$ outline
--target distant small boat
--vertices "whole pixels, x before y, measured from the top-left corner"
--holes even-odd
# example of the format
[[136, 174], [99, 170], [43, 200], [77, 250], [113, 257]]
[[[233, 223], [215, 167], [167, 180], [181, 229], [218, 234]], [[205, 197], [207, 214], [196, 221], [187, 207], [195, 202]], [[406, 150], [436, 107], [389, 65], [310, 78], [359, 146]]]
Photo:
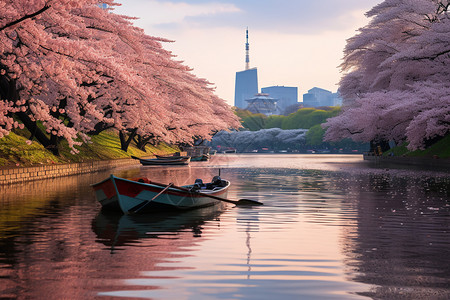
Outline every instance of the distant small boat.
[[173, 157], [158, 158], [160, 157], [153, 159], [141, 159], [143, 158], [131, 157], [139, 160], [141, 164], [146, 166], [149, 165], [187, 165], [190, 163], [191, 157], [187, 156], [171, 156]]
[[191, 161], [208, 161], [210, 157], [210, 155], [208, 154], [201, 154], [203, 155], [192, 157], [191, 156]]
[[[191, 156], [187, 156], [173, 155], [156, 155], [155, 154], [156, 158], [161, 159], [170, 159], [187, 158]], [[192, 160], [192, 157], [191, 158]]]
[[166, 160], [171, 159], [186, 158], [190, 157], [190, 161], [205, 161], [209, 160], [210, 157], [209, 154], [200, 154], [202, 155], [192, 156], [180, 156], [170, 155], [164, 156], [156, 155], [157, 158]]
[[229, 150], [224, 150], [223, 153], [226, 154], [232, 153], [236, 153], [236, 149], [227, 149]]
[[132, 180], [121, 178], [110, 174], [110, 177], [98, 183], [92, 185], [97, 199], [104, 209], [115, 210], [121, 210], [123, 213], [148, 212], [178, 210], [184, 210], [210, 206], [222, 201], [218, 199], [226, 198], [230, 182], [226, 180], [222, 180], [219, 176], [215, 176], [211, 183], [203, 184], [201, 180], [197, 179], [195, 184], [178, 187], [174, 187], [170, 184], [165, 185], [150, 181], [146, 178], [140, 178]]

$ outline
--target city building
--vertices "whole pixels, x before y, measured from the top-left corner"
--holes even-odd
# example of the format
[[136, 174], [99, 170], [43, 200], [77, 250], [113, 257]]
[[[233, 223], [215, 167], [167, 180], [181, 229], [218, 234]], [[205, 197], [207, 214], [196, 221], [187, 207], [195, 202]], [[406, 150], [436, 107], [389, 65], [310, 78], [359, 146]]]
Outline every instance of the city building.
[[261, 92], [264, 93], [268, 94], [272, 97], [276, 99], [277, 99], [277, 104], [279, 108], [283, 113], [287, 107], [298, 104], [298, 88], [296, 87], [276, 86], [272, 86], [270, 87], [266, 87], [261, 89]]
[[245, 59], [245, 70], [236, 72], [235, 91], [235, 97], [234, 104], [237, 108], [244, 109], [249, 109], [257, 113], [263, 113], [267, 115], [289, 113], [295, 107], [310, 107], [333, 106], [339, 106], [343, 104], [339, 92], [333, 93], [327, 90], [316, 87], [311, 88], [307, 93], [303, 95], [303, 102], [298, 102], [298, 87], [272, 86], [262, 88], [259, 95], [258, 84], [257, 68], [250, 68], [248, 27], [246, 33], [246, 39], [245, 48], [246, 52]]
[[258, 86], [257, 71], [256, 67], [251, 69], [245, 70], [240, 72], [236, 72], [235, 93], [235, 106], [242, 109], [245, 109], [247, 105], [246, 99], [253, 97], [254, 95], [258, 93]]
[[242, 109], [246, 108], [247, 104], [245, 100], [250, 98], [257, 94], [259, 90], [258, 89], [257, 68], [250, 68], [249, 49], [248, 32], [248, 28], [246, 31], [246, 42], [245, 47], [246, 51], [245, 64], [245, 71], [236, 72], [235, 91], [235, 106]]
[[315, 87], [311, 89], [307, 93], [303, 95], [303, 103], [304, 107], [310, 107], [331, 106], [335, 106], [342, 105], [342, 99], [338, 93], [333, 93], [327, 90]]
[[341, 97], [339, 92], [335, 93], [332, 94], [333, 102], [333, 106], [342, 106], [343, 99], [341, 98], [343, 97]]
[[253, 113], [259, 113], [267, 115], [278, 115], [282, 113], [277, 105], [277, 99], [275, 99], [269, 96], [269, 94], [261, 93], [260, 93], [253, 95], [255, 96], [249, 99], [245, 99], [248, 104], [246, 108], [245, 109]]

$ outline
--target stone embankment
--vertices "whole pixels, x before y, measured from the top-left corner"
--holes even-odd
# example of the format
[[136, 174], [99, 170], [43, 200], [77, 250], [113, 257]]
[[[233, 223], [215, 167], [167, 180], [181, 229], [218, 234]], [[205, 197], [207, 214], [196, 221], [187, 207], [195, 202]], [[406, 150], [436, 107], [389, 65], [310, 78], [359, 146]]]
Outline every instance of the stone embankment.
[[10, 184], [36, 180], [53, 178], [94, 172], [107, 170], [119, 167], [135, 165], [139, 164], [139, 161], [132, 159], [120, 159], [116, 160], [86, 162], [81, 163], [61, 164], [42, 165], [29, 167], [3, 168], [0, 168], [0, 185]]

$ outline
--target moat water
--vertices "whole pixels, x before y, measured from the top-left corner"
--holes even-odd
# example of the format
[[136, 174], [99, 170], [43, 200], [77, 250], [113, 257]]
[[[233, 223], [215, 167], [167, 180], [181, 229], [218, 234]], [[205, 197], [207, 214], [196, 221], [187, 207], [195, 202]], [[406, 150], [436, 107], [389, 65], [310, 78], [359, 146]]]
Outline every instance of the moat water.
[[360, 155], [220, 154], [205, 162], [192, 162], [190, 166], [156, 167], [135, 166], [111, 171], [116, 175], [127, 178], [145, 176], [160, 182], [173, 182], [178, 185], [188, 184], [199, 178], [208, 181], [220, 172], [221, 177], [232, 182], [228, 199], [250, 198], [263, 202], [263, 207], [239, 207], [226, 203], [222, 205], [180, 213], [125, 216], [121, 214], [101, 212], [90, 185], [109, 176], [110, 171], [0, 187], [0, 299], [287, 299], [450, 299], [450, 173], [418, 170], [376, 168], [363, 161]]

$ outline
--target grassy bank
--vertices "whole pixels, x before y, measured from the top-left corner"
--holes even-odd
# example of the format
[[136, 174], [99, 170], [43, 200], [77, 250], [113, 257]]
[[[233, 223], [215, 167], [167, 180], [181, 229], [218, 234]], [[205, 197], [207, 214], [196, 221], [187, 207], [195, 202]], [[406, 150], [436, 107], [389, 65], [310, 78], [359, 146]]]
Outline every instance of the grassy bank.
[[130, 158], [131, 156], [144, 157], [150, 157], [156, 154], [165, 154], [179, 151], [178, 148], [169, 146], [163, 143], [156, 147], [148, 145], [145, 152], [138, 149], [131, 144], [127, 152], [121, 150], [118, 134], [113, 131], [105, 131], [99, 135], [93, 136], [91, 142], [76, 148], [81, 152], [75, 155], [71, 154], [66, 142], [62, 143], [60, 148], [61, 156], [56, 156], [35, 141], [30, 146], [26, 142], [26, 138], [15, 133], [11, 133], [7, 136], [0, 139], [0, 167], [27, 166], [42, 164], [84, 162], [96, 160], [107, 160], [125, 158]]
[[401, 145], [394, 148], [384, 153], [384, 155], [391, 155], [392, 152], [394, 156], [418, 157], [433, 157], [446, 158], [450, 158], [450, 135], [447, 136], [434, 144], [425, 150], [421, 150], [411, 151], [407, 149], [406, 145]]
[[[84, 162], [96, 160], [108, 160], [126, 158], [133, 156], [142, 157], [151, 157], [155, 154], [166, 154], [179, 151], [178, 147], [173, 147], [162, 143], [157, 147], [149, 145], [146, 148], [146, 152], [142, 151], [131, 144], [127, 152], [121, 151], [119, 138], [117, 133], [113, 131], [105, 131], [99, 135], [93, 136], [91, 142], [76, 148], [80, 150], [79, 154], [73, 155], [65, 143], [61, 143], [61, 155], [57, 157], [38, 143], [34, 141], [30, 146], [26, 142], [26, 138], [18, 134], [11, 133], [7, 136], [0, 139], [0, 167], [29, 166], [41, 164]], [[391, 152], [396, 156], [419, 157], [429, 157], [450, 158], [450, 135], [425, 150], [409, 151], [405, 145], [398, 146], [383, 154], [389, 156]]]

